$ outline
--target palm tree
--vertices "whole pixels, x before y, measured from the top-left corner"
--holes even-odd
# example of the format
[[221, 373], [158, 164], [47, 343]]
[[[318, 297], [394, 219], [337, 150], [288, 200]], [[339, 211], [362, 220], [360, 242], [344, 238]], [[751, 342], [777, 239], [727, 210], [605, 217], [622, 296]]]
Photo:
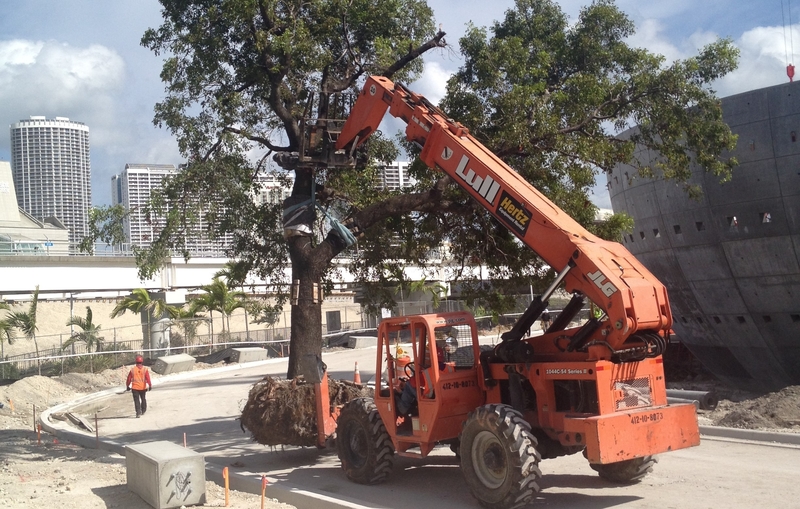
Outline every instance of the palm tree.
[[[95, 350], [100, 352], [104, 338], [98, 334], [101, 328], [99, 324], [94, 324], [92, 320], [93, 316], [91, 308], [87, 305], [86, 310], [87, 310], [85, 318], [73, 316], [67, 321], [66, 325], [70, 326], [74, 325], [80, 328], [81, 332], [74, 333], [68, 341], [64, 343], [62, 349], [66, 349], [79, 341], [86, 343], [87, 352], [91, 354], [93, 346]], [[90, 369], [93, 373], [93, 356], [90, 356]]]
[[110, 315], [112, 319], [122, 315], [126, 312], [130, 311], [135, 314], [146, 313], [146, 318], [143, 317], [143, 337], [145, 350], [151, 348], [151, 326], [152, 316], [160, 317], [168, 312], [172, 317], [177, 311], [177, 307], [168, 305], [163, 299], [152, 299], [149, 293], [146, 289], [141, 288], [132, 290], [131, 295], [124, 298], [115, 306]]
[[214, 274], [213, 278], [224, 278], [228, 286], [232, 288], [239, 288], [242, 292], [242, 301], [241, 305], [234, 308], [229, 311], [229, 315], [235, 308], [241, 308], [244, 310], [245, 320], [246, 336], [249, 341], [249, 325], [248, 308], [244, 291], [244, 284], [249, 272], [248, 264], [240, 259], [239, 261], [227, 261], [223, 268]]
[[176, 308], [178, 312], [172, 317], [177, 320], [177, 324], [183, 332], [186, 342], [192, 342], [197, 333], [197, 329], [201, 322], [208, 322], [208, 318], [201, 316], [191, 309], [192, 308], [186, 309], [182, 308]]
[[[0, 360], [5, 360], [4, 347], [4, 343], [7, 342], [12, 345], [16, 337], [13, 326], [7, 316], [6, 318], [0, 320]], [[6, 302], [0, 300], [0, 310], [9, 310], [10, 308]], [[2, 377], [5, 378], [5, 364], [3, 364]]]
[[447, 290], [445, 286], [438, 282], [432, 283], [427, 283], [425, 276], [420, 280], [409, 283], [409, 290], [412, 292], [422, 292], [423, 294], [428, 293], [431, 295], [433, 309], [436, 310], [439, 306], [441, 302], [441, 296], [445, 294]]
[[202, 286], [201, 289], [207, 293], [191, 301], [189, 309], [193, 313], [200, 311], [208, 311], [212, 318], [212, 327], [211, 332], [213, 345], [213, 311], [220, 312], [223, 316], [223, 335], [225, 331], [226, 318], [228, 321], [228, 330], [230, 329], [229, 320], [229, 313], [244, 303], [244, 296], [243, 292], [235, 291], [230, 291], [226, 282], [215, 276], [211, 284]]
[[33, 294], [33, 297], [27, 312], [18, 311], [10, 313], [7, 319], [11, 326], [17, 328], [29, 339], [33, 339], [35, 346], [39, 374], [41, 375], [41, 366], [39, 358], [39, 354], [38, 343], [36, 337], [36, 332], [38, 332], [37, 319], [37, 310], [39, 291], [39, 286], [37, 285]]

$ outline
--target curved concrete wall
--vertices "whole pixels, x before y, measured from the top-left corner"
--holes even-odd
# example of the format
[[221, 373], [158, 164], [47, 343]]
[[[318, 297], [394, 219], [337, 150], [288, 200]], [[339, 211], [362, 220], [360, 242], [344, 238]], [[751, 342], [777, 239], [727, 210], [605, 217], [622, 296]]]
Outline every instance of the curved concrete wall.
[[[750, 390], [773, 390], [800, 383], [800, 83], [790, 83], [723, 98], [724, 119], [739, 137], [735, 155], [739, 162], [731, 181], [721, 185], [717, 178], [694, 168], [690, 183], [702, 185], [703, 198], [691, 201], [679, 185], [659, 179], [628, 178], [636, 172], [631, 166], [618, 166], [607, 178], [614, 211], [625, 211], [635, 219], [634, 232], [625, 236], [624, 245], [668, 287], [674, 320], [674, 329], [682, 341], [711, 372], [731, 385]], [[658, 155], [641, 149], [636, 155], [642, 160], [652, 160]]]

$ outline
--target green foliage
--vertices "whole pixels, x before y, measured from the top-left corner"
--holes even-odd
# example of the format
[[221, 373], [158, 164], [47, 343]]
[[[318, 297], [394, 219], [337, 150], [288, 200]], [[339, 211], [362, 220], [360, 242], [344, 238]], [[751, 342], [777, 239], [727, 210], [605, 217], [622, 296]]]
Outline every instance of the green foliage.
[[88, 225], [89, 227], [89, 235], [83, 238], [78, 246], [80, 251], [94, 255], [95, 243], [100, 241], [113, 246], [118, 246], [126, 242], [126, 237], [124, 231], [123, 222], [128, 213], [123, 206], [118, 204], [114, 206], [91, 207], [89, 211]]
[[124, 314], [129, 311], [134, 314], [145, 314], [147, 318], [145, 327], [143, 327], [143, 339], [145, 348], [151, 348], [151, 318], [159, 319], [166, 314], [174, 318], [180, 313], [179, 308], [169, 305], [162, 299], [153, 299], [147, 290], [142, 288], [132, 290], [131, 295], [127, 296], [117, 303], [110, 314], [110, 318], [115, 318]]
[[190, 309], [184, 308], [180, 308], [174, 317], [177, 325], [183, 333], [181, 339], [183, 343], [172, 341], [176, 333], [173, 333], [170, 339], [171, 346], [184, 346], [182, 345], [193, 341], [197, 334], [197, 330], [201, 324], [208, 323], [208, 319]]
[[[244, 293], [239, 291], [231, 291], [226, 282], [218, 277], [215, 277], [210, 284], [200, 287], [206, 293], [192, 300], [189, 304], [189, 312], [193, 314], [202, 311], [212, 312], [216, 311], [221, 313], [228, 322], [228, 330], [230, 327], [229, 322], [229, 318], [232, 312], [236, 309], [240, 309], [245, 307], [246, 301]], [[221, 334], [225, 334], [224, 321], [223, 324], [223, 330]]]
[[[15, 328], [7, 316], [0, 320], [0, 342], [8, 342], [8, 344], [13, 344], [16, 338], [16, 335], [14, 330]], [[4, 301], [0, 301], [0, 310], [9, 310], [10, 308], [8, 304]]]
[[38, 344], [36, 338], [36, 333], [38, 332], [37, 317], [37, 312], [39, 291], [39, 287], [37, 284], [27, 311], [15, 311], [10, 313], [6, 319], [11, 326], [19, 329], [26, 338], [34, 341], [37, 356], [38, 358]]
[[153, 299], [147, 290], [143, 288], [133, 289], [130, 296], [127, 296], [117, 303], [110, 314], [110, 318], [115, 318], [124, 314], [129, 311], [135, 314], [147, 313], [150, 316], [159, 318], [166, 313], [173, 317], [178, 312], [178, 308], [169, 305], [162, 299]]
[[105, 338], [100, 335], [101, 325], [93, 323], [93, 314], [90, 306], [86, 306], [86, 317], [72, 316], [66, 323], [67, 326], [76, 326], [81, 330], [76, 332], [62, 345], [62, 349], [68, 348], [77, 342], [82, 342], [86, 344], [87, 352], [98, 351], [102, 350], [102, 344]]

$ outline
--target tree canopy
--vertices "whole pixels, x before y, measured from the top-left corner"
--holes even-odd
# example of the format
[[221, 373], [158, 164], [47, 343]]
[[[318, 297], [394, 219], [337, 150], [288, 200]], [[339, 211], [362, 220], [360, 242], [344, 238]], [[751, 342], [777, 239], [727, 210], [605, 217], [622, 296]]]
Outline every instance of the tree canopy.
[[[229, 254], [244, 263], [256, 276], [271, 283], [282, 299], [293, 294], [290, 375], [297, 373], [297, 355], [319, 352], [321, 319], [320, 291], [334, 271], [333, 258], [348, 247], [341, 235], [310, 216], [305, 233], [284, 232], [282, 214], [297, 204], [309, 203], [337, 218], [358, 238], [358, 250], [349, 250], [350, 266], [376, 307], [390, 307], [406, 264], [424, 265], [446, 239], [450, 252], [442, 252], [451, 269], [447, 279], [464, 281], [467, 295], [480, 296], [497, 311], [510, 304], [501, 282], [530, 285], [540, 279], [541, 261], [443, 175], [418, 164], [413, 167], [414, 186], [394, 191], [375, 185], [375, 163], [397, 158], [397, 148], [380, 136], [370, 144], [366, 166], [345, 170], [301, 163], [272, 170], [288, 182], [293, 179], [292, 198], [284, 204], [258, 199], [260, 178], [275, 153], [296, 153], [308, 143], [306, 126], [348, 107], [336, 94], [356, 89], [368, 74], [380, 74], [398, 81], [413, 81], [423, 68], [419, 56], [444, 44], [444, 33], [434, 31], [431, 10], [423, 0], [313, 0], [300, 4], [278, 0], [162, 0], [164, 24], [146, 32], [141, 43], [165, 58], [162, 74], [167, 96], [156, 106], [155, 123], [171, 130], [188, 162], [153, 199], [150, 213], [167, 216], [167, 223], [149, 249], [137, 252], [141, 275], [152, 276], [169, 253], [182, 250], [188, 256], [184, 236], [200, 223], [211, 238], [227, 233], [234, 235]], [[723, 121], [711, 83], [736, 67], [736, 50], [727, 39], [715, 42], [690, 59], [667, 64], [664, 58], [626, 43], [634, 24], [611, 1], [599, 0], [584, 8], [573, 24], [551, 0], [519, 0], [491, 29], [471, 27], [460, 43], [465, 65], [448, 82], [443, 109], [578, 221], [597, 232], [589, 193], [596, 176], [620, 162], [632, 162], [636, 141], [663, 153], [659, 169], [667, 178], [686, 181], [692, 163], [724, 177], [735, 162], [721, 157], [736, 141]], [[630, 140], [618, 139], [613, 135], [635, 123], [642, 127]], [[613, 237], [625, 222], [616, 217], [600, 234]], [[499, 282], [489, 292], [475, 282], [487, 277]], [[289, 260], [296, 292], [291, 293], [284, 273]], [[477, 265], [489, 266], [490, 273], [476, 274], [468, 269]]]

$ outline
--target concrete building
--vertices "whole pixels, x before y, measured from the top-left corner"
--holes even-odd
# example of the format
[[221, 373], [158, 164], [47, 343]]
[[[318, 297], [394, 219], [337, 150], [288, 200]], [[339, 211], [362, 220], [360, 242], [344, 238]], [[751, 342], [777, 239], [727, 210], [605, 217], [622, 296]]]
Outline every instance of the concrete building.
[[414, 183], [408, 174], [410, 163], [405, 161], [394, 161], [384, 167], [380, 175], [379, 187], [389, 190], [394, 191], [410, 186]]
[[85, 124], [62, 117], [47, 119], [42, 116], [34, 116], [11, 125], [11, 166], [18, 204], [26, 212], [38, 221], [53, 217], [68, 228], [71, 251], [88, 233], [88, 215], [91, 204], [91, 177], [89, 129]]
[[68, 229], [55, 218], [46, 218], [42, 221], [38, 220], [19, 208], [17, 203], [14, 183], [10, 163], [0, 160], [0, 254], [7, 255], [25, 254], [30, 255], [67, 255], [69, 251]]
[[268, 174], [260, 174], [257, 176], [260, 186], [260, 192], [254, 198], [255, 203], [259, 205], [268, 203], [275, 204], [282, 204], [284, 200], [290, 196], [292, 183], [283, 180], [276, 175]]
[[[659, 178], [649, 179], [634, 177], [635, 169], [621, 164], [609, 175], [608, 184], [615, 212], [625, 211], [635, 219], [635, 230], [626, 236], [623, 244], [668, 287], [675, 329], [682, 343], [719, 378], [735, 386], [752, 390], [775, 390], [788, 385], [800, 385], [800, 170], [800, 83], [789, 83], [722, 98], [723, 117], [739, 140], [732, 154], [740, 161], [730, 182], [720, 184], [718, 178], [695, 166], [689, 183], [702, 186], [703, 195], [700, 200], [690, 199], [679, 184]], [[655, 160], [659, 155], [640, 148], [636, 155], [645, 162]]]
[[[145, 209], [152, 191], [160, 187], [163, 181], [178, 171], [174, 165], [154, 164], [126, 164], [125, 169], [118, 175], [112, 177], [112, 205], [121, 204], [129, 213], [124, 222], [124, 229], [128, 246], [148, 247], [157, 236], [165, 224], [165, 218], [145, 214]], [[220, 239], [212, 240], [207, 237], [205, 223], [202, 216], [193, 233], [186, 236], [186, 246], [193, 257], [212, 257], [223, 256], [225, 249], [232, 241], [232, 235], [228, 234]]]

